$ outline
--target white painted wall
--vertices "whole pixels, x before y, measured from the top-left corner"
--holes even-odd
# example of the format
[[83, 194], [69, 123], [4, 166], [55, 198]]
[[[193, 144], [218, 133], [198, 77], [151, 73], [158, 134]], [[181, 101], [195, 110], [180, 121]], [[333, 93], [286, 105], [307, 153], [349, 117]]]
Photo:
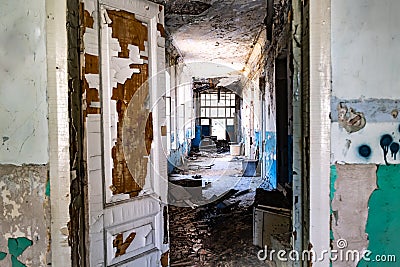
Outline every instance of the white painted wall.
[[[331, 152], [332, 154], [331, 163], [339, 162], [343, 163], [343, 162], [351, 164], [368, 164], [372, 163], [377, 164], [386, 164], [383, 155], [383, 151], [380, 145], [380, 139], [382, 135], [389, 134], [393, 137], [393, 141], [397, 142], [400, 138], [400, 134], [398, 131], [399, 124], [394, 122], [374, 123], [369, 123], [361, 130], [357, 132], [349, 134], [336, 122], [332, 124], [332, 143]], [[358, 150], [361, 145], [368, 145], [371, 150], [371, 155], [366, 158], [360, 156]], [[389, 148], [387, 156], [387, 160], [389, 164], [400, 164], [400, 157], [398, 152], [394, 158]]]
[[[178, 120], [176, 125], [177, 129], [179, 143], [182, 144], [189, 139], [194, 138], [194, 120], [195, 122], [193, 107], [192, 81], [193, 74], [191, 69], [185, 64], [179, 64], [177, 68], [177, 82], [176, 86], [177, 94], [177, 110]], [[188, 137], [188, 131], [192, 134]]]
[[243, 104], [241, 107], [241, 121], [242, 133], [243, 139], [240, 141], [244, 142], [244, 144], [245, 156], [250, 158], [250, 153], [251, 149], [250, 142], [250, 137], [251, 137], [253, 133], [251, 130], [251, 123], [252, 125], [251, 116], [252, 105], [253, 97], [253, 93], [252, 88], [246, 87], [243, 90], [243, 95], [242, 93], [243, 100]]
[[[70, 257], [68, 243], [69, 199], [69, 142], [67, 52], [66, 29], [66, 1], [21, 0], [0, 2], [0, 14], [1, 18], [0, 29], [1, 33], [0, 38], [0, 142], [0, 164], [48, 164], [51, 178], [51, 192], [51, 244], [52, 263], [55, 267], [62, 262], [64, 267], [69, 265]], [[38, 206], [35, 216], [24, 214], [24, 222], [15, 226], [22, 229], [28, 225], [35, 228], [44, 228], [43, 232], [48, 231], [43, 222], [42, 208], [46, 214], [46, 207]], [[34, 196], [32, 189], [21, 193], [27, 194], [42, 201], [43, 196]], [[47, 174], [40, 178], [42, 182], [40, 186], [44, 189]], [[49, 244], [40, 250], [45, 251]], [[44, 258], [40, 261], [45, 262]]]
[[[334, 0], [332, 4], [332, 35], [331, 39], [332, 53], [332, 96], [336, 98], [331, 107], [332, 111], [332, 152], [331, 163], [339, 162], [364, 164], [368, 163], [385, 164], [383, 150], [380, 144], [381, 137], [386, 134], [392, 136], [394, 142], [398, 142], [400, 135], [398, 129], [400, 120], [400, 116], [395, 118], [391, 115], [392, 110], [398, 110], [399, 106], [395, 100], [400, 99], [400, 35], [399, 31], [400, 25], [400, 17], [397, 12], [400, 8], [400, 2], [396, 0], [354, 0], [350, 1], [342, 0]], [[366, 121], [366, 127], [357, 132], [349, 133], [340, 126], [336, 109], [339, 102], [343, 102], [346, 106], [364, 114]], [[365, 144], [372, 150], [369, 157], [360, 157], [359, 148]], [[400, 162], [399, 156], [391, 156], [390, 149], [386, 160], [393, 165]]]
[[400, 8], [400, 1], [394, 0], [334, 0], [332, 4], [332, 60], [333, 96], [349, 99], [357, 99], [361, 97], [370, 98], [385, 98], [394, 99], [399, 97], [400, 77], [400, 32], [399, 34], [400, 22], [399, 12]]
[[0, 88], [0, 163], [7, 163], [19, 165], [31, 163], [38, 164], [46, 164], [48, 160], [48, 135], [46, 83], [46, 64], [45, 1], [39, 0], [18, 0], [14, 1], [0, 1], [0, 15], [1, 19], [0, 28], [0, 75], [1, 79]]

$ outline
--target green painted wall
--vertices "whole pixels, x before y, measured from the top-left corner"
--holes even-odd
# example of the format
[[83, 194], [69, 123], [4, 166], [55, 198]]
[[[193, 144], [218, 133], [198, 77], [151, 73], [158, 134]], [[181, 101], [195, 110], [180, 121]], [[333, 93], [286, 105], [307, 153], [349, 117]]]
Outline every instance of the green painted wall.
[[[371, 262], [362, 261], [357, 265], [360, 267], [370, 267], [374, 266], [381, 267], [396, 267], [400, 266], [400, 165], [382, 165], [378, 167], [377, 176], [377, 181], [378, 189], [372, 193], [369, 203], [369, 214], [366, 229], [369, 236], [369, 245], [368, 250], [372, 251], [370, 258]], [[385, 262], [385, 263], [374, 261], [376, 255], [395, 255], [398, 262]]]
[[[33, 245], [33, 242], [25, 237], [19, 237], [17, 238], [9, 238], [8, 241], [8, 252], [10, 254], [12, 267], [26, 267], [26, 265], [19, 261], [18, 257], [22, 255], [27, 248]], [[0, 261], [4, 260], [6, 258], [7, 254], [8, 253], [3, 252], [0, 252]]]
[[[379, 165], [377, 171], [377, 188], [371, 195], [368, 205], [369, 209], [366, 230], [368, 235], [369, 243], [368, 250], [372, 252], [368, 257], [370, 261], [361, 260], [357, 266], [360, 267], [396, 267], [400, 266], [400, 165]], [[335, 183], [337, 179], [337, 173], [336, 166], [332, 164], [331, 168], [330, 194], [331, 202], [335, 194]], [[397, 262], [380, 262], [376, 260], [377, 256], [390, 257], [395, 256]], [[335, 215], [331, 208], [331, 217]], [[334, 240], [333, 235], [331, 229], [331, 239]]]
[[[336, 191], [335, 187], [335, 183], [337, 179], [337, 173], [336, 166], [334, 165], [332, 165], [330, 171], [330, 202], [332, 203], [334, 196], [334, 195]], [[334, 216], [334, 213], [331, 205], [330, 211], [331, 217], [331, 221], [333, 220], [332, 216]], [[332, 229], [331, 228], [330, 235], [331, 240], [334, 240], [334, 237]]]

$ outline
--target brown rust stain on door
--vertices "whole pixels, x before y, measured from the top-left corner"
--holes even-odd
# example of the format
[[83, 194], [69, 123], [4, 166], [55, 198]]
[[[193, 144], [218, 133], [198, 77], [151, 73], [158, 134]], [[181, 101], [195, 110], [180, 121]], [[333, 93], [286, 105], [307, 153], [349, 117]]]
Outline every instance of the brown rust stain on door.
[[[111, 99], [117, 101], [117, 111], [118, 115], [117, 132], [117, 141], [112, 149], [113, 165], [112, 177], [113, 185], [111, 188], [114, 194], [129, 194], [131, 198], [137, 196], [143, 187], [147, 174], [148, 156], [150, 153], [151, 143], [153, 139], [152, 118], [147, 102], [149, 98], [148, 75], [148, 64], [145, 60], [144, 64], [132, 64], [128, 67], [138, 69], [141, 73], [133, 73], [131, 77], [124, 82], [124, 84], [118, 83], [116, 89], [114, 86]], [[118, 53], [118, 58], [129, 58], [129, 52], [128, 45], [133, 45], [139, 47], [139, 51], [145, 51], [146, 48], [145, 43], [148, 39], [148, 30], [146, 25], [140, 21], [136, 19], [134, 14], [124, 11], [109, 10], [107, 13], [112, 22], [109, 26], [112, 28], [112, 37], [117, 39], [122, 50]], [[123, 130], [128, 134], [129, 138], [123, 139]], [[141, 59], [147, 60], [147, 57], [141, 55]]]
[[[83, 97], [86, 102], [86, 108], [83, 112], [84, 119], [88, 114], [100, 114], [100, 107], [96, 106], [92, 106], [92, 102], [100, 103], [99, 91], [98, 88], [90, 88], [87, 79], [85, 78], [85, 74], [99, 74], [99, 57], [97, 56], [86, 53], [82, 56], [84, 57], [84, 64], [82, 68], [82, 79], [81, 84]], [[84, 11], [83, 2], [80, 6], [80, 11], [83, 22], [81, 29], [81, 39], [83, 39], [83, 36], [87, 28], [94, 29], [94, 20], [86, 9]]]
[[133, 241], [136, 236], [136, 234], [137, 233], [133, 232], [126, 238], [125, 242], [123, 239], [123, 234], [121, 233], [117, 235], [113, 242], [113, 245], [116, 249], [115, 257], [117, 257], [125, 254], [126, 252], [126, 251]]
[[121, 47], [121, 52], [119, 53], [119, 57], [124, 58], [128, 58], [129, 54], [128, 46], [129, 44], [133, 45], [138, 46], [140, 51], [145, 51], [145, 42], [148, 41], [148, 30], [146, 25], [140, 21], [135, 18], [135, 15], [126, 11], [122, 11], [108, 10], [107, 13], [111, 20], [112, 34], [113, 37], [118, 39]]

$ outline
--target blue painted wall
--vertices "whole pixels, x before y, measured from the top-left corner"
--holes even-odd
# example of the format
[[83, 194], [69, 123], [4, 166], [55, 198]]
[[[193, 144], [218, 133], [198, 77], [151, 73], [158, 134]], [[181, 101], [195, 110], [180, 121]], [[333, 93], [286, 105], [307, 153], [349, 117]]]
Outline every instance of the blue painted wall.
[[197, 125], [195, 131], [195, 137], [196, 138], [192, 139], [192, 146], [198, 148], [200, 146], [201, 138], [201, 127], [203, 126]]
[[265, 146], [265, 150], [264, 159], [263, 159], [265, 163], [267, 180], [263, 183], [262, 183], [260, 187], [265, 189], [268, 190], [276, 189], [277, 187], [277, 173], [276, 168], [277, 164], [276, 159], [276, 146], [277, 142], [276, 137], [276, 132], [267, 131], [265, 137], [266, 135]]
[[168, 159], [168, 174], [171, 174], [175, 167], [178, 167], [182, 165], [181, 156], [182, 153], [181, 152], [179, 149], [174, 149], [176, 150], [171, 150]]
[[[168, 175], [172, 172], [175, 167], [178, 167], [182, 165], [182, 157], [186, 156], [190, 153], [191, 143], [192, 145], [191, 133], [192, 133], [191, 129], [188, 129], [185, 134], [185, 141], [181, 143], [178, 145], [178, 149], [172, 149], [168, 157]], [[192, 139], [194, 140], [197, 138]]]

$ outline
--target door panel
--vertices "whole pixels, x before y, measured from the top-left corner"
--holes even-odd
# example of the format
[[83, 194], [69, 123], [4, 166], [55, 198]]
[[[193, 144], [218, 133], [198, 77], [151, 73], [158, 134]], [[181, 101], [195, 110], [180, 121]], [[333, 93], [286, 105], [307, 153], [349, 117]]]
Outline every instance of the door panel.
[[[121, 10], [110, 10], [111, 7], [101, 5], [101, 15], [103, 20], [101, 32], [102, 78], [103, 108], [104, 156], [106, 176], [106, 186], [111, 190], [106, 190], [106, 199], [107, 203], [115, 202], [124, 198], [128, 199], [137, 196], [143, 188], [147, 174], [148, 157], [150, 153], [150, 148], [153, 137], [152, 118], [150, 111], [148, 77], [149, 66], [148, 37], [148, 24], [137, 19], [133, 13]], [[133, 128], [128, 141], [123, 138], [124, 129]], [[130, 151], [125, 151], [126, 145], [122, 142], [129, 142]], [[124, 157], [129, 157], [129, 161]]]
[[83, 83], [85, 92], [83, 97], [86, 102], [85, 125], [85, 137], [88, 183], [88, 229], [90, 266], [160, 266], [161, 254], [168, 250], [168, 244], [164, 244], [166, 227], [164, 226], [163, 213], [167, 191], [167, 180], [159, 179], [166, 177], [166, 158], [162, 152], [166, 137], [161, 136], [160, 129], [165, 119], [165, 100], [161, 97], [165, 92], [165, 76], [156, 74], [164, 69], [164, 52], [163, 7], [144, 0], [106, 1], [84, 0], [84, 45]]
[[156, 241], [155, 234], [155, 214], [148, 214], [145, 218], [137, 220], [131, 220], [121, 225], [112, 226], [106, 229], [107, 249], [107, 264], [110, 265], [117, 264], [141, 254], [151, 251], [156, 248], [155, 239]]

